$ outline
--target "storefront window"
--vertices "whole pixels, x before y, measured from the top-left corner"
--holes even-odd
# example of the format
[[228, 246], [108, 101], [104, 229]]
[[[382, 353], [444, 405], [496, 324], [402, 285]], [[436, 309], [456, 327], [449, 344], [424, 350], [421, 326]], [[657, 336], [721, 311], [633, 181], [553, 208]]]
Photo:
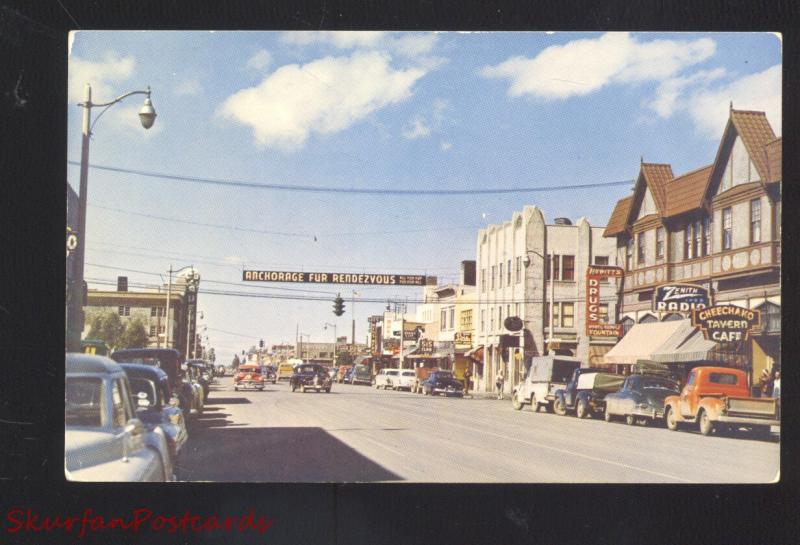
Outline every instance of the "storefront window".
[[562, 326], [568, 328], [574, 327], [574, 303], [562, 303]]

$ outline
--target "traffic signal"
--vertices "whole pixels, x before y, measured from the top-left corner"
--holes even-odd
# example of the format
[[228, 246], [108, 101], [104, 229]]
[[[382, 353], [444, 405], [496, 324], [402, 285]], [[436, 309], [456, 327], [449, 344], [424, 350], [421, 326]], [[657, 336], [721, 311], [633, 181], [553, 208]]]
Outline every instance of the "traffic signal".
[[333, 312], [336, 316], [340, 316], [344, 314], [344, 301], [341, 296], [337, 294], [337, 296], [334, 300], [334, 308]]
[[259, 348], [263, 348], [264, 346], [264, 341], [262, 338], [259, 342]]

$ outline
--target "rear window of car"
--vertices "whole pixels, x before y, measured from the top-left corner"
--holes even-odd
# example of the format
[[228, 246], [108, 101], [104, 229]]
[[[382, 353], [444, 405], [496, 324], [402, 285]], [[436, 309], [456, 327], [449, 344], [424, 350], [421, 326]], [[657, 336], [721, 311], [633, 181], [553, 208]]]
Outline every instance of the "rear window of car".
[[711, 373], [709, 377], [709, 382], [717, 384], [728, 385], [735, 385], [738, 383], [738, 379], [737, 375], [728, 373]]
[[134, 398], [134, 402], [137, 407], [149, 407], [157, 405], [157, 388], [154, 382], [140, 377], [129, 377], [129, 382], [132, 394]]
[[404, 371], [402, 374], [402, 376], [407, 377], [414, 377], [415, 375], [416, 374], [412, 371]]
[[390, 376], [397, 376], [399, 374], [398, 371], [388, 371], [386, 374]]
[[100, 379], [92, 378], [67, 378], [65, 392], [65, 423], [69, 426], [78, 426], [97, 427], [101, 426], [102, 384]]

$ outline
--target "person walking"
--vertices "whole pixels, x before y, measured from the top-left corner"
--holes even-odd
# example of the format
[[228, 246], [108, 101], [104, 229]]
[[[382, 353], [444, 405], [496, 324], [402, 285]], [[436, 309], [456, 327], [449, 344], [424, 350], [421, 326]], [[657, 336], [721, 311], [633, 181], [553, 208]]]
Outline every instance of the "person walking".
[[466, 397], [469, 393], [471, 377], [472, 375], [469, 369], [469, 367], [468, 366], [465, 370], [464, 375], [464, 384], [465, 382], [464, 390], [464, 394]]
[[503, 394], [504, 378], [503, 369], [501, 368], [498, 372], [496, 380], [497, 396], [498, 401], [503, 399]]

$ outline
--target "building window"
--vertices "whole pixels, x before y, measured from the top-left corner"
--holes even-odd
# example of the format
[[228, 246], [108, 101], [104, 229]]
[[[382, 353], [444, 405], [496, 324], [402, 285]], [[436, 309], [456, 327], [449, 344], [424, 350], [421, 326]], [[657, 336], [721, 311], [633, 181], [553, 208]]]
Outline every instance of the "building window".
[[594, 264], [600, 266], [607, 266], [609, 263], [609, 257], [607, 256], [595, 256], [594, 259]]
[[482, 309], [480, 313], [480, 328], [481, 332], [485, 332], [485, 313], [486, 313], [485, 309]]
[[732, 247], [732, 211], [730, 207], [722, 210], [722, 250], [730, 250]]
[[455, 307], [450, 307], [450, 329], [456, 328], [455, 327]]
[[158, 306], [160, 307], [151, 307], [151, 317], [163, 317], [166, 315], [165, 311], [165, 307], [164, 307]]
[[624, 337], [630, 330], [634, 325], [635, 323], [633, 319], [629, 317], [625, 317], [621, 322], [622, 328], [622, 337]]
[[706, 216], [703, 220], [703, 229], [705, 241], [704, 246], [704, 256], [711, 255], [712, 251], [711, 244], [712, 246], [712, 233], [710, 217]]
[[760, 199], [754, 199], [750, 201], [750, 243], [755, 244], [761, 242], [761, 203]]
[[658, 227], [656, 230], [656, 259], [664, 259], [665, 233], [664, 227]]
[[447, 316], [446, 311], [446, 309], [441, 309], [440, 314], [440, 328], [445, 330], [447, 326], [446, 321]]
[[562, 280], [567, 281], [574, 281], [574, 256], [570, 255], [563, 255], [562, 258]]
[[562, 321], [561, 326], [566, 328], [570, 328], [574, 327], [574, 303], [562, 303], [561, 306]]
[[502, 261], [499, 265], [499, 267], [498, 288], [502, 288], [503, 286], [503, 265]]
[[498, 329], [502, 329], [503, 325], [503, 308], [501, 304], [499, 307], [498, 305]]
[[130, 306], [119, 306], [118, 308], [118, 312], [119, 316], [129, 316], [130, 314]]
[[156, 326], [151, 325], [149, 329], [149, 336], [151, 337], [155, 337], [156, 335]]
[[515, 273], [516, 277], [514, 282], [519, 283], [521, 282], [521, 278], [522, 260], [521, 256], [517, 256], [515, 259]]
[[495, 330], [494, 323], [494, 316], [495, 318], [494, 308], [490, 308], [490, 332]]
[[703, 241], [702, 225], [700, 220], [697, 220], [694, 225], [694, 237], [695, 235], [694, 253], [695, 257], [702, 257]]
[[[555, 303], [552, 308], [553, 320], [554, 327], [560, 327], [560, 322], [559, 315], [560, 305], [559, 303]], [[545, 314], [544, 318], [545, 326], [549, 327], [550, 323], [550, 302], [545, 303]]]
[[460, 324], [462, 330], [468, 330], [472, 329], [472, 310], [465, 310], [460, 313]]
[[482, 267], [481, 272], [481, 292], [484, 293], [486, 292], [486, 269]]
[[685, 259], [689, 260], [694, 257], [693, 250], [693, 241], [692, 224], [690, 223], [685, 226], [685, 246], [684, 244], [685, 252]]
[[506, 285], [509, 286], [512, 284], [512, 269], [511, 262], [510, 258], [507, 262], [507, 281]]
[[492, 266], [491, 267], [491, 276], [490, 289], [493, 290], [495, 289], [496, 273], [496, 266], [494, 265]]
[[515, 316], [516, 316], [521, 318], [520, 313], [520, 303], [515, 303]]
[[645, 233], [639, 233], [637, 236], [637, 265], [641, 266], [645, 265]]
[[633, 251], [634, 243], [633, 236], [627, 240], [626, 255], [626, 270], [633, 270]]
[[552, 260], [552, 262], [548, 261], [546, 264], [548, 267], [548, 272], [552, 268], [553, 275], [553, 279], [557, 280], [560, 279], [560, 256], [553, 254], [548, 257]]

